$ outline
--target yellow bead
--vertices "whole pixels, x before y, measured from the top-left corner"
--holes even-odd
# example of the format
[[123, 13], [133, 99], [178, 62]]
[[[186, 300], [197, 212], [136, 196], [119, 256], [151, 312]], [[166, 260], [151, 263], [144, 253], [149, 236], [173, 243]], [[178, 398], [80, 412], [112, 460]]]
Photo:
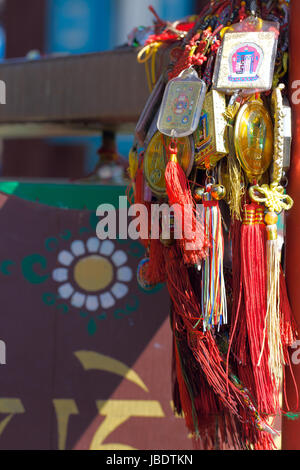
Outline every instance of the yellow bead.
[[265, 221], [267, 225], [276, 225], [277, 221], [278, 221], [278, 217], [276, 213], [274, 212], [268, 212], [265, 216]]

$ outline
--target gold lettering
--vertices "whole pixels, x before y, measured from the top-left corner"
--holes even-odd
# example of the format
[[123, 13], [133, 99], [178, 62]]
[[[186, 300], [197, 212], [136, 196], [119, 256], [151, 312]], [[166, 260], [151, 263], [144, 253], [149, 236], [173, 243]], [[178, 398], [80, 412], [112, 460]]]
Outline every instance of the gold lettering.
[[58, 450], [65, 450], [66, 446], [69, 420], [71, 415], [78, 415], [79, 413], [76, 403], [73, 399], [54, 399], [53, 402], [57, 419], [58, 439]]
[[145, 418], [149, 417], [156, 418], [161, 418], [165, 416], [163, 411], [159, 402], [150, 400], [110, 400], [106, 401], [96, 401], [100, 416], [101, 415], [106, 417], [99, 427], [94, 436], [90, 446], [90, 450], [136, 450], [128, 445], [114, 443], [110, 444], [103, 444], [106, 438], [122, 424], [132, 417], [141, 417]]
[[8, 416], [0, 422], [0, 436], [4, 431], [9, 422], [10, 422], [15, 414], [20, 414], [25, 413], [25, 410], [22, 403], [20, 399], [7, 398], [3, 398], [1, 399], [0, 400], [0, 414], [8, 414]]

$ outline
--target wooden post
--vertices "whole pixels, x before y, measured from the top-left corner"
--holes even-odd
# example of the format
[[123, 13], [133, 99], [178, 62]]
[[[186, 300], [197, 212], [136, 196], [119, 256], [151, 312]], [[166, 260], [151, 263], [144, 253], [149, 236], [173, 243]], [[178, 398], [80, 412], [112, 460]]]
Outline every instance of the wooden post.
[[[45, 141], [37, 138], [29, 139], [5, 140], [2, 161], [1, 176], [13, 178], [25, 177], [30, 178], [52, 177], [73, 179], [84, 176], [84, 147], [79, 145], [50, 145]], [[6, 59], [23, 58], [30, 50], [37, 49], [44, 55], [45, 49], [45, 37], [47, 4], [46, 0], [35, 2], [31, 0], [11, 0], [6, 1], [3, 18], [7, 36]], [[17, 93], [11, 81], [7, 81], [7, 89]], [[33, 83], [33, 88], [37, 88], [39, 84]], [[30, 99], [35, 100], [33, 95]], [[27, 131], [25, 127], [25, 137]]]
[[[288, 192], [294, 200], [294, 207], [287, 216], [286, 260], [287, 270], [287, 282], [289, 295], [295, 319], [300, 326], [300, 287], [299, 283], [300, 277], [300, 159], [300, 103], [296, 104], [295, 98], [299, 97], [299, 93], [295, 94], [295, 81], [300, 79], [300, 57], [299, 53], [300, 31], [299, 23], [300, 19], [300, 0], [292, 0], [291, 4], [290, 25], [290, 44], [289, 48], [290, 56], [290, 98], [293, 114], [293, 136], [291, 166], [289, 174], [289, 183]], [[286, 450], [300, 450], [300, 420], [289, 420], [283, 417], [282, 436], [282, 448]], [[296, 395], [295, 386], [288, 368], [286, 368], [286, 376], [287, 380], [286, 391], [287, 397], [291, 410], [295, 409], [296, 403]], [[296, 364], [297, 361], [293, 360], [293, 353], [291, 359], [293, 371], [299, 391], [300, 389], [300, 364]], [[297, 357], [297, 353], [294, 351], [294, 359]], [[299, 83], [297, 87], [299, 90]]]

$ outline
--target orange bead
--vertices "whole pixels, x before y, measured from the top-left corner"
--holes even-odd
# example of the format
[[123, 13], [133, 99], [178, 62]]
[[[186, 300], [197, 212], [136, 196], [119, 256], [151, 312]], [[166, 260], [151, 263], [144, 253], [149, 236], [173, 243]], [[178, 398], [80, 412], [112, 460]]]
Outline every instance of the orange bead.
[[274, 212], [268, 212], [265, 216], [265, 221], [267, 225], [276, 225], [277, 221], [278, 221], [278, 217], [276, 213]]

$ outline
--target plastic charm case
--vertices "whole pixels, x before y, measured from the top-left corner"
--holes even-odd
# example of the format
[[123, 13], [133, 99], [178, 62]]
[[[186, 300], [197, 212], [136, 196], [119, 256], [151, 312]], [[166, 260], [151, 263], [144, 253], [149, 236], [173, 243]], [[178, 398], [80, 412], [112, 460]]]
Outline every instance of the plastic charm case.
[[191, 68], [185, 70], [176, 78], [171, 80], [167, 85], [162, 102], [158, 119], [158, 129], [161, 133], [171, 137], [183, 137], [191, 135], [196, 129], [198, 125], [206, 92], [206, 85], [204, 81], [199, 78], [195, 70]]
[[237, 156], [250, 182], [254, 180], [259, 180], [271, 164], [273, 155], [273, 127], [271, 117], [261, 101], [255, 100], [248, 102], [242, 106], [237, 116], [234, 131], [234, 143]]
[[230, 29], [225, 32], [222, 45], [218, 52], [213, 79], [213, 87], [218, 90], [229, 94], [233, 93], [237, 90], [242, 90], [244, 94], [270, 90], [272, 85], [275, 61], [277, 49], [277, 42], [278, 32], [276, 23], [268, 22], [264, 22], [256, 18], [252, 20], [255, 23], [251, 25], [251, 17], [249, 20], [239, 24], [238, 30]]
[[226, 103], [225, 96], [216, 90], [212, 90], [206, 95], [198, 127], [194, 134], [195, 146], [195, 163], [198, 168], [204, 169], [210, 167], [214, 167], [219, 160], [228, 154], [227, 135], [227, 124], [224, 115], [226, 108]]

